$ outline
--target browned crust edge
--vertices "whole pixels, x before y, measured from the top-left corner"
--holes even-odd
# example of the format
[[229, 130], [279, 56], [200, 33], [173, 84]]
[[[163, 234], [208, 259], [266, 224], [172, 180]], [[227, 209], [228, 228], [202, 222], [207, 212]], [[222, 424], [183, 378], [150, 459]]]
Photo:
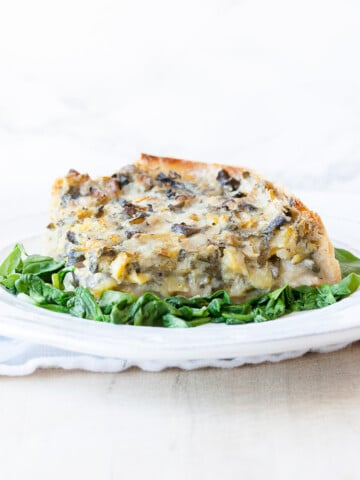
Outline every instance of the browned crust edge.
[[185, 160], [169, 157], [160, 157], [143, 153], [142, 153], [139, 160], [134, 164], [137, 166], [151, 171], [164, 169], [166, 171], [173, 170], [182, 174], [186, 177], [197, 176], [205, 171], [224, 168], [232, 175], [237, 175], [245, 171], [251, 171], [252, 174], [258, 177], [257, 173], [244, 167], [238, 167], [222, 164], [201, 162], [197, 161]]

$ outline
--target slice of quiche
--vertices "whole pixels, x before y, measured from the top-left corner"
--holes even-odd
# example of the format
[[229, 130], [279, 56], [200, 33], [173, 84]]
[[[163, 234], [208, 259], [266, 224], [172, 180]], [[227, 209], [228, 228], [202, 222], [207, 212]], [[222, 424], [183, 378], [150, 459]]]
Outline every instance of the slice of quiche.
[[320, 217], [303, 205], [300, 200], [247, 168], [210, 164], [157, 157], [143, 154], [138, 162], [124, 167], [109, 177], [93, 178], [73, 170], [55, 182], [52, 195], [51, 222], [48, 226], [48, 253], [58, 259], [66, 259], [67, 263], [76, 267], [75, 274], [78, 283], [87, 287], [98, 297], [106, 289], [115, 289], [140, 295], [147, 291], [163, 296], [180, 295], [186, 296], [207, 295], [219, 289], [226, 289], [234, 301], [240, 301], [269, 291], [285, 284], [292, 286], [334, 283], [340, 280], [340, 270], [333, 248]]

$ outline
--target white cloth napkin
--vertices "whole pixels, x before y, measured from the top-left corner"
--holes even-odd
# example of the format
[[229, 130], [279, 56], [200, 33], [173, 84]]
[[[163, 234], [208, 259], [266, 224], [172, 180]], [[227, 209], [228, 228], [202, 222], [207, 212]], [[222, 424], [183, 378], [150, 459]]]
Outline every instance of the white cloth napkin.
[[143, 370], [155, 372], [174, 367], [189, 370], [208, 367], [225, 368], [238, 367], [247, 364], [257, 364], [267, 361], [276, 362], [301, 356], [309, 351], [324, 352], [334, 351], [343, 348], [347, 345], [343, 343], [315, 350], [304, 350], [252, 357], [240, 357], [229, 359], [207, 360], [165, 361], [148, 360], [136, 362], [123, 359], [118, 359], [84, 354], [52, 347], [0, 336], [0, 375], [19, 376], [28, 375], [40, 368], [60, 368], [68, 370], [79, 369], [94, 372], [106, 372], [111, 373], [124, 371], [132, 367], [137, 367]]

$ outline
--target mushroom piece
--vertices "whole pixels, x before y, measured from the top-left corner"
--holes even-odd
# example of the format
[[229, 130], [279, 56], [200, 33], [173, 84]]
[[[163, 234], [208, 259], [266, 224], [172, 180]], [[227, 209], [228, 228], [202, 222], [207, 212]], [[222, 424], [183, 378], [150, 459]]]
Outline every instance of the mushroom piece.
[[240, 181], [230, 176], [228, 172], [224, 169], [220, 169], [218, 173], [216, 179], [223, 187], [228, 187], [233, 191], [237, 190], [238, 189], [240, 185]]
[[178, 224], [173, 224], [171, 228], [171, 231], [177, 233], [185, 235], [187, 237], [200, 232], [201, 228], [185, 224], [183, 221], [182, 223]]

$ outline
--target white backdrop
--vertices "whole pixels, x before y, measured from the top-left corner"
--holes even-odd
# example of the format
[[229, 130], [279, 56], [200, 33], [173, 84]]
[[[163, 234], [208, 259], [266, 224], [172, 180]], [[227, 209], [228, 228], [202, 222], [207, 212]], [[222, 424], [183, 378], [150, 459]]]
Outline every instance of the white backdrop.
[[[250, 166], [298, 192], [323, 191], [357, 192], [360, 186], [360, 66], [359, 57], [360, 35], [360, 1], [304, 0], [300, 2], [281, 0], [189, 0], [177, 1], [153, 0], [41, 1], [13, 0], [0, 4], [0, 210], [36, 210], [40, 204], [45, 208], [51, 183], [55, 176], [65, 174], [70, 167], [95, 173], [110, 174], [122, 164], [135, 160], [141, 152]], [[9, 198], [9, 187], [14, 181], [19, 194]]]
[[[47, 208], [50, 186], [55, 176], [65, 174], [70, 167], [93, 174], [110, 174], [122, 164], [136, 159], [140, 152], [247, 165], [288, 186], [318, 212], [359, 221], [360, 161], [360, 0], [0, 0], [0, 245], [17, 232], [13, 222], [4, 221], [23, 212], [34, 213]], [[157, 479], [203, 478], [210, 479], [252, 478], [331, 479], [359, 477], [359, 349], [357, 345], [343, 353], [248, 369], [192, 372], [168, 371], [156, 376], [133, 370], [116, 376], [51, 373], [42, 373], [20, 381], [1, 378], [0, 479], [73, 479], [143, 478], [156, 471]], [[348, 241], [346, 230], [337, 239]], [[24, 222], [18, 221], [18, 228], [23, 232]], [[7, 354], [3, 340], [0, 353]]]

